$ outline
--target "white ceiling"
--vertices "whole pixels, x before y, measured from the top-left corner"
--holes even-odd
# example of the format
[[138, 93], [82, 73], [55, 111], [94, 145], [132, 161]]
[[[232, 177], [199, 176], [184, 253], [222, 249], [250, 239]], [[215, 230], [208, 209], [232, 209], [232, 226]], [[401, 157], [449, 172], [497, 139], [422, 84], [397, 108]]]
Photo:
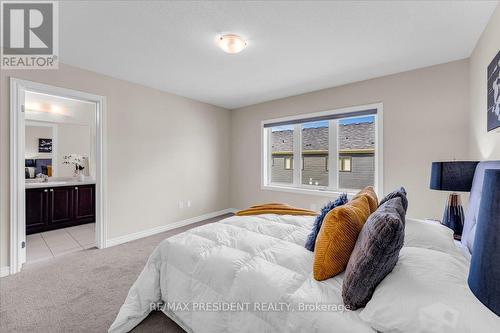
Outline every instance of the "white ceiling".
[[[209, 1], [197, 2], [167, 1], [100, 1], [78, 2], [60, 2], [60, 55], [61, 62], [231, 109], [288, 96], [469, 57], [473, 48], [496, 6], [497, 1], [351, 1], [334, 2], [236, 1], [231, 2]], [[222, 33], [237, 33], [249, 39], [249, 47], [237, 55], [224, 54], [215, 44], [215, 37]]]

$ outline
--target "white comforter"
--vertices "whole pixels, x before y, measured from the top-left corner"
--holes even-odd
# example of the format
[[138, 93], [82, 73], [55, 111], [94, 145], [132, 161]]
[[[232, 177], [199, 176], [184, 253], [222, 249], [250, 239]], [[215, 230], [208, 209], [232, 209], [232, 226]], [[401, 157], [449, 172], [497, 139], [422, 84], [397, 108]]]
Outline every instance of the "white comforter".
[[[242, 217], [234, 216], [219, 222], [198, 227], [164, 240], [153, 253], [141, 274], [130, 290], [127, 298], [109, 332], [128, 332], [145, 318], [151, 310], [151, 304], [162, 302], [168, 304], [161, 309], [186, 330], [193, 332], [375, 332], [359, 318], [359, 312], [343, 311], [341, 292], [343, 274], [321, 282], [315, 281], [312, 276], [313, 253], [304, 248], [306, 238], [312, 227], [314, 217], [262, 215]], [[223, 307], [227, 311], [216, 311]]]

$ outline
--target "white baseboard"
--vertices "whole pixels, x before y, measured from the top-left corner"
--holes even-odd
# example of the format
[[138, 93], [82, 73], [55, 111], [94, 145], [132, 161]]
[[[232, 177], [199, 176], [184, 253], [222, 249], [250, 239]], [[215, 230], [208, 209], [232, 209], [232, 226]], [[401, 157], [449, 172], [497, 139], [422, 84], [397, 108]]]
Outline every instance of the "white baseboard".
[[109, 239], [106, 240], [106, 247], [109, 247], [125, 243], [131, 241], [150, 236], [163, 232], [199, 222], [222, 215], [230, 213], [234, 213], [239, 210], [233, 208], [229, 208], [223, 210], [209, 213], [183, 220], [153, 228], [130, 234]]
[[2, 266], [4, 267], [0, 267], [0, 278], [3, 277], [10, 275], [10, 267], [8, 266]]

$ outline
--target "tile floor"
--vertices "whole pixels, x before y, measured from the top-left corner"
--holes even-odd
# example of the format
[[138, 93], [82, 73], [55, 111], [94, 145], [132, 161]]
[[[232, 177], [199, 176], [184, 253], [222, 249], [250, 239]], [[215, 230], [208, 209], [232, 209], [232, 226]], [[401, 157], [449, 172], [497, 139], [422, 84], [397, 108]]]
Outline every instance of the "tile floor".
[[65, 254], [90, 248], [95, 246], [95, 222], [87, 224], [34, 234], [27, 235], [27, 249], [26, 258], [27, 263], [53, 258]]

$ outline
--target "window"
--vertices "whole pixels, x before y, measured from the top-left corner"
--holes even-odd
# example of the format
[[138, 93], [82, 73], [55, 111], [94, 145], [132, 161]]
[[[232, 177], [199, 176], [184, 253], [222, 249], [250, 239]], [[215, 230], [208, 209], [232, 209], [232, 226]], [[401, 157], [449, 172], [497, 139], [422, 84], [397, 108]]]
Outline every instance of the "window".
[[293, 184], [293, 165], [294, 153], [293, 149], [294, 143], [294, 126], [278, 126], [270, 129], [269, 141], [268, 143], [271, 147], [271, 159], [275, 162], [271, 164], [270, 181], [277, 184]]
[[351, 166], [352, 158], [350, 157], [339, 157], [339, 171], [344, 172], [350, 172], [352, 171]]
[[263, 187], [271, 189], [300, 191], [304, 190], [308, 193], [315, 190], [338, 192], [340, 191], [353, 192], [370, 185], [375, 186], [377, 191], [381, 191], [380, 186], [381, 180], [379, 171], [382, 165], [381, 157], [377, 154], [381, 146], [381, 128], [382, 104], [378, 104], [362, 107], [356, 107], [272, 120], [263, 122]]
[[329, 176], [325, 166], [325, 159], [328, 159], [329, 149], [329, 120], [304, 123], [300, 124], [302, 146], [301, 153], [303, 161], [303, 165], [301, 178], [303, 185], [328, 186], [329, 180]]

